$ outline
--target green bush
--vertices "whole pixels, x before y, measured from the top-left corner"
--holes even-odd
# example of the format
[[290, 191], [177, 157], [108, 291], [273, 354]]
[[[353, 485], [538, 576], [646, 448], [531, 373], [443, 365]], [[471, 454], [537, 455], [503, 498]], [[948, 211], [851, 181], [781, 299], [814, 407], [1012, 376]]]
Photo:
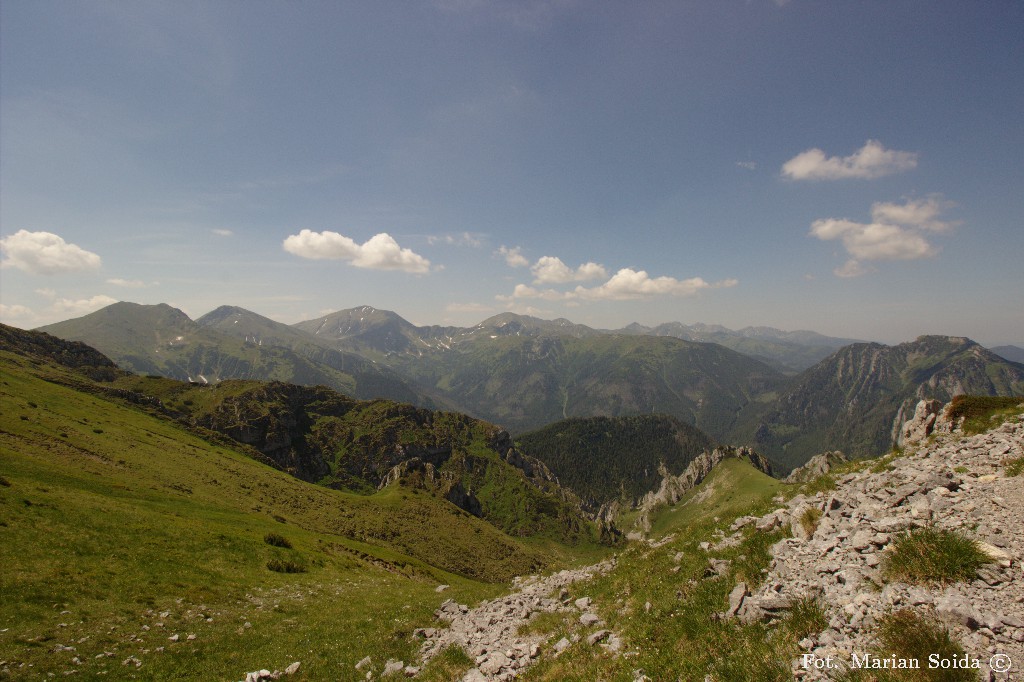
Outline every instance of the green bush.
[[990, 560], [976, 542], [959, 532], [929, 527], [914, 529], [900, 536], [893, 542], [885, 556], [882, 573], [885, 578], [919, 584], [945, 584], [970, 580], [974, 577], [978, 568]]

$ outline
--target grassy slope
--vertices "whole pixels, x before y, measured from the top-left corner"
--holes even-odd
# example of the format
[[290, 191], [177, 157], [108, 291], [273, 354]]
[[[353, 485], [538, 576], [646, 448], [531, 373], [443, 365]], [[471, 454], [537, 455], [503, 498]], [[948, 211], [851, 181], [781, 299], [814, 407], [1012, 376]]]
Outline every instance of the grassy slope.
[[[553, 545], [513, 541], [489, 525], [434, 497], [396, 487], [367, 498], [311, 486], [256, 462], [229, 448], [214, 446], [168, 421], [37, 377], [41, 373], [63, 381], [73, 379], [66, 371], [2, 352], [0, 360], [0, 537], [6, 567], [0, 576], [0, 658], [19, 675], [76, 669], [88, 678], [107, 670], [113, 679], [238, 679], [248, 670], [302, 661], [309, 679], [354, 679], [353, 663], [368, 654], [380, 665], [386, 656], [409, 657], [415, 645], [406, 636], [415, 625], [429, 625], [429, 613], [448, 595], [469, 602], [501, 589], [485, 582], [535, 570], [551, 559]], [[265, 569], [272, 557], [306, 564], [307, 573], [279, 574]], [[286, 535], [294, 549], [269, 547], [262, 539], [269, 531]], [[121, 665], [132, 654], [143, 662], [142, 668]], [[434, 593], [438, 581], [453, 585], [450, 593]], [[75, 647], [75, 651], [54, 651], [57, 644]], [[167, 639], [173, 632], [182, 636], [176, 644]]]

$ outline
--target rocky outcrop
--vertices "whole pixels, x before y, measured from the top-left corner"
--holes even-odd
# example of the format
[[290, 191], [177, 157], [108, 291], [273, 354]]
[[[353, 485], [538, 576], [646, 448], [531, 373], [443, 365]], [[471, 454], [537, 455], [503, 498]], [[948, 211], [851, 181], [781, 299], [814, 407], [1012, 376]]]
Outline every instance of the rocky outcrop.
[[[771, 466], [767, 459], [747, 447], [719, 447], [709, 452], [705, 452], [693, 459], [681, 475], [673, 476], [661, 467], [662, 480], [658, 490], [646, 494], [637, 505], [639, 513], [636, 525], [645, 533], [650, 531], [650, 514], [659, 507], [676, 505], [685, 493], [699, 484], [706, 478], [713, 468], [726, 458], [744, 458], [764, 473], [771, 475]], [[602, 509], [605, 514], [610, 513], [611, 509]]]
[[921, 400], [917, 403], [913, 416], [903, 423], [895, 443], [901, 447], [912, 446], [920, 444], [934, 432], [942, 432], [949, 433], [952, 429], [952, 425], [948, 419], [944, 417], [946, 413], [940, 400]]
[[836, 466], [848, 462], [848, 458], [840, 451], [829, 451], [814, 456], [804, 465], [794, 470], [783, 480], [788, 483], [799, 483], [812, 480], [831, 471]]
[[[475, 665], [462, 680], [510, 680], [518, 676], [539, 657], [546, 646], [546, 636], [520, 634], [520, 628], [540, 612], [579, 612], [578, 623], [586, 628], [599, 628], [603, 621], [594, 611], [589, 597], [570, 600], [567, 587], [573, 583], [606, 573], [614, 567], [613, 559], [589, 567], [562, 571], [545, 577], [535, 576], [514, 579], [516, 591], [506, 596], [482, 602], [474, 608], [447, 599], [435, 613], [435, 617], [445, 625], [435, 628], [419, 628], [414, 634], [424, 640], [421, 650], [424, 664], [451, 645], [459, 646], [473, 659]], [[607, 630], [596, 630], [587, 637], [589, 646], [599, 646], [613, 655], [621, 650], [623, 643], [617, 635]], [[572, 643], [566, 638], [552, 646], [551, 650], [556, 656]], [[557, 591], [559, 598], [550, 597]]]
[[[777, 543], [772, 549], [773, 558], [763, 584], [751, 593], [744, 584], [733, 591], [728, 611], [745, 620], [780, 620], [797, 600], [817, 599], [826, 611], [828, 627], [800, 642], [808, 656], [793, 661], [793, 675], [808, 680], [825, 679], [825, 672], [804, 663], [829, 657], [843, 663], [872, 649], [872, 628], [885, 613], [906, 607], [945, 622], [987, 676], [989, 659], [996, 653], [1007, 654], [1014, 662], [1024, 660], [1024, 488], [1019, 477], [1007, 477], [1006, 465], [1024, 455], [1024, 423], [1020, 417], [985, 434], [968, 437], [946, 434], [886, 463], [886, 467], [862, 468], [837, 478], [835, 490], [810, 496], [797, 495], [784, 507], [760, 518], [740, 518], [733, 528], [752, 523], [764, 528], [789, 522], [794, 535]], [[886, 578], [882, 571], [890, 543], [906, 530], [926, 526], [959, 531], [976, 540], [991, 559], [970, 581], [941, 586], [912, 585]], [[908, 423], [908, 433], [916, 437], [937, 421], [935, 405], [923, 404]]]

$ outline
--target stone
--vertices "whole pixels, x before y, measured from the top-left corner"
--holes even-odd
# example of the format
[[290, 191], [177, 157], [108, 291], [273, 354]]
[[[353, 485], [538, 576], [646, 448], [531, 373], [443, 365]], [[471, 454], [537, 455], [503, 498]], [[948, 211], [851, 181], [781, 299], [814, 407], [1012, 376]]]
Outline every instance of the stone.
[[600, 642], [604, 641], [606, 639], [612, 634], [610, 630], [604, 629], [595, 632], [587, 637], [587, 641], [588, 645], [593, 646]]
[[405, 665], [403, 661], [392, 659], [388, 659], [381, 675], [386, 676], [401, 672], [404, 669]]
[[591, 602], [591, 597], [583, 597], [578, 599], [574, 603], [577, 609], [583, 610], [590, 606]]
[[593, 613], [589, 612], [580, 616], [579, 621], [584, 627], [589, 627], [598, 624], [602, 622], [599, 616]]
[[749, 591], [745, 582], [740, 582], [734, 587], [729, 596], [729, 607], [726, 613], [730, 616], [735, 615], [742, 605], [744, 598], [749, 595]]
[[372, 662], [371, 657], [367, 656], [355, 664], [355, 669], [360, 671], [373, 663]]
[[287, 675], [292, 675], [296, 674], [299, 670], [301, 666], [301, 662], [296, 661], [287, 666], [284, 672]]
[[1004, 550], [986, 542], [978, 541], [977, 544], [979, 549], [1002, 568], [1010, 568], [1012, 563], [1012, 556]]

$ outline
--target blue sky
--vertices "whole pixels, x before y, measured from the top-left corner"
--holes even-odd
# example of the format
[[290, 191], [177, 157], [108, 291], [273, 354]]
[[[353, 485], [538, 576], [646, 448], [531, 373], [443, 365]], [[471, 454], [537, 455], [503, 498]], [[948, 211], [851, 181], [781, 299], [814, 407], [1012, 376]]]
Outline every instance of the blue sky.
[[811, 329], [832, 335], [896, 342], [928, 333], [965, 335], [987, 343], [1024, 343], [1024, 123], [1024, 4], [1017, 2], [828, 2], [760, 0], [621, 3], [617, 2], [442, 0], [431, 2], [90, 2], [6, 0], [0, 8], [0, 318], [25, 328], [80, 315], [116, 300], [173, 304], [195, 318], [221, 304], [239, 305], [288, 324], [359, 304], [393, 310], [417, 324], [473, 324], [504, 309], [609, 328], [674, 321]]

